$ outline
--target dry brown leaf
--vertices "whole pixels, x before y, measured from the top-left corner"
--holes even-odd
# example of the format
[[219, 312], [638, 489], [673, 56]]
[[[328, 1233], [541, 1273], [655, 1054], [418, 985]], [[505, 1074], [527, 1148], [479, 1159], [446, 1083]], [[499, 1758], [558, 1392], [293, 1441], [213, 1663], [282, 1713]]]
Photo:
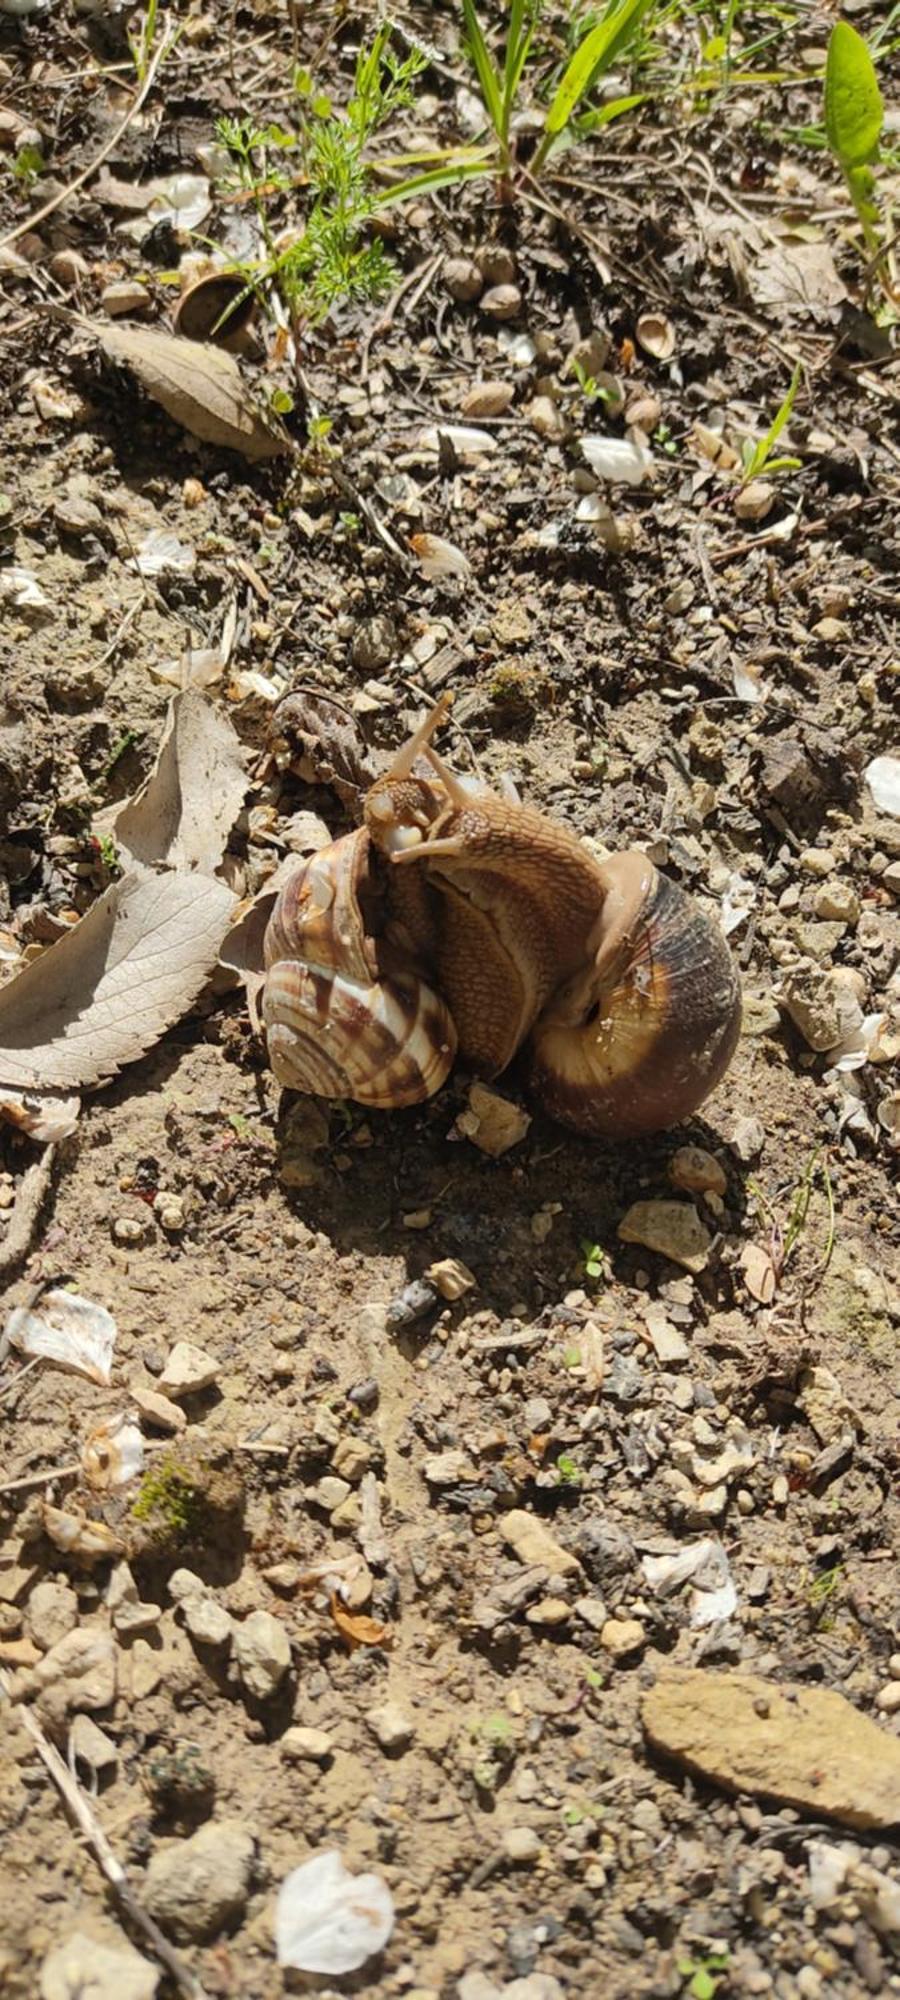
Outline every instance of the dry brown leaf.
[[748, 1243], [741, 1250], [740, 1262], [745, 1284], [752, 1297], [764, 1305], [771, 1304], [777, 1289], [777, 1275], [770, 1254], [758, 1244]]
[[89, 323], [107, 358], [130, 369], [145, 391], [178, 423], [203, 442], [238, 451], [253, 463], [291, 452], [292, 446], [285, 433], [259, 411], [234, 357], [218, 348], [150, 329], [121, 324], [110, 326]]
[[847, 296], [846, 289], [838, 273], [830, 247], [824, 240], [811, 241], [786, 239], [763, 249], [750, 267], [749, 287], [752, 300], [757, 306], [773, 309], [780, 317], [789, 317], [799, 311], [808, 316], [811, 312], [831, 316]]
[[119, 845], [139, 862], [212, 875], [221, 862], [230, 830], [242, 806], [247, 786], [243, 752], [235, 730], [226, 716], [203, 699], [198, 690], [190, 689], [177, 694], [171, 701], [155, 765], [141, 788], [108, 821]]
[[393, 1641], [390, 1628], [365, 1614], [349, 1612], [333, 1594], [330, 1601], [330, 1608], [335, 1625], [351, 1651], [360, 1645], [367, 1646], [389, 1647]]
[[158, 876], [136, 869], [111, 886], [73, 928], [0, 990], [0, 1081], [18, 1088], [81, 1088], [104, 1080], [143, 1054], [194, 1001], [216, 959], [236, 899], [224, 884], [208, 876], [173, 873]]

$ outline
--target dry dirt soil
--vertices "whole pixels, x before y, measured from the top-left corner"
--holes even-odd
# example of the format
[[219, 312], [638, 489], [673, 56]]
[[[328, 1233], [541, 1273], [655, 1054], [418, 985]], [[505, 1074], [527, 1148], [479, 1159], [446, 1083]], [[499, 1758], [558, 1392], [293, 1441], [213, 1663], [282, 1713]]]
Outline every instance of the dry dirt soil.
[[[777, 26], [777, 65], [797, 81], [653, 103], [565, 154], [547, 180], [503, 203], [489, 179], [393, 211], [394, 292], [381, 304], [339, 307], [306, 340], [302, 376], [317, 424], [287, 416], [297, 455], [257, 467], [187, 436], [62, 308], [105, 326], [137, 281], [129, 323], [167, 328], [187, 237], [161, 222], [137, 242], [127, 187], [191, 172], [223, 113], [291, 123], [291, 24], [279, 7], [200, 7], [118, 140], [136, 86], [120, 18], [62, 4], [38, 18], [0, 10], [1, 193], [10, 231], [109, 149], [101, 171], [1, 253], [0, 902], [4, 973], [51, 944], [115, 875], [116, 855], [91, 826], [148, 774], [177, 679], [201, 674], [247, 747], [250, 787], [224, 866], [238, 895], [254, 895], [317, 813], [337, 832], [350, 822], [336, 793], [268, 757], [274, 703], [301, 682], [344, 698], [378, 766], [441, 688], [455, 696], [447, 753], [612, 849], [636, 844], [728, 921], [746, 993], [744, 1033], [728, 1078], [687, 1127], [638, 1144], [587, 1143], [535, 1114], [524, 1139], [496, 1160], [454, 1129], [472, 1080], [459, 1072], [427, 1106], [392, 1115], [281, 1098], [239, 988], [223, 973], [157, 1047], [86, 1101], [7, 1288], [11, 1305], [55, 1281], [108, 1308], [118, 1327], [111, 1387], [5, 1359], [0, 1658], [4, 1663], [0, 1990], [11, 1997], [151, 1992], [153, 1986], [53, 1984], [52, 1953], [71, 1933], [154, 1957], [113, 1898], [21, 1723], [27, 1709], [66, 1756], [85, 1704], [103, 1738], [74, 1739], [73, 1767], [131, 1883], [206, 1994], [268, 2000], [286, 1990], [273, 1947], [274, 1896], [286, 1873], [322, 1846], [389, 1885], [397, 1919], [386, 1950], [330, 1989], [421, 2000], [774, 1993], [786, 2000], [897, 1992], [897, 1852], [886, 1829], [855, 1832], [785, 1803], [778, 1776], [737, 1797], [650, 1750], [640, 1723], [645, 1692], [676, 1666], [835, 1689], [897, 1743], [898, 1098], [900, 821], [874, 803], [865, 768], [897, 749], [898, 366], [890, 330], [864, 311], [851, 215], [826, 156], [785, 135], [815, 120], [830, 6], [740, 12], [745, 44]], [[154, 1387], [181, 1339], [211, 1358], [177, 1437], [143, 1416], [148, 1470], [106, 1500], [65, 1474], [93, 1427]], [[457, 8], [449, 6], [401, 17], [434, 53], [384, 148], [472, 137]], [[694, 1199], [711, 1247], [695, 1273], [617, 1232], [633, 1202]], [[341, 105], [365, 22], [356, 8], [296, 8], [300, 53]], [[804, 369], [768, 506], [739, 507], [735, 455], [770, 426], [799, 359]], [[736, 1593], [701, 1623], [690, 1584], [655, 1590], [645, 1563], [707, 1539]], [[851, 1889], [811, 1901], [811, 1861], [849, 1839], [894, 1886], [893, 1922]], [[86, 1692], [74, 1676], [36, 1694], [35, 1666], [71, 1629], [113, 1635], [115, 1677]], [[179, 1919], [158, 1900], [153, 1870], [205, 1827], [222, 1829], [206, 1886]], [[636, 429], [654, 455], [644, 484], [606, 487], [589, 473], [578, 438]], [[847, 990], [882, 1024], [857, 1068], [841, 1068], [813, 1022]], [[45, 1500], [107, 1522], [129, 1560], [64, 1554], [46, 1534]], [[269, 1688], [239, 1667], [241, 1627], [262, 1610], [290, 1647]], [[481, 259], [488, 281], [518, 288], [507, 319], [459, 298], [447, 261]], [[190, 1569], [226, 1615], [217, 1644], [198, 1638], [169, 1584]], [[296, 391], [285, 335], [262, 320], [246, 379]], [[10, 1220], [41, 1146], [4, 1127], [0, 1190]], [[246, 249], [247, 213], [215, 187], [200, 236]], [[428, 425], [478, 422], [496, 448], [476, 457], [422, 440]], [[453, 543], [469, 573], [428, 579], [411, 543], [421, 533]], [[719, 1163], [705, 1193], [672, 1186], [672, 1160], [688, 1142]], [[455, 1302], [414, 1285], [440, 1259], [462, 1260], [475, 1283]], [[230, 1906], [216, 1915], [214, 1891], [237, 1827], [253, 1844]], [[137, 557], [157, 530], [185, 545], [189, 564], [144, 574]], [[38, 132], [45, 172], [16, 178], [13, 112]], [[536, 74], [541, 90], [560, 59], [566, 23], [549, 12]], [[664, 45], [666, 75], [699, 60], [689, 20]], [[303, 188], [274, 199], [278, 228], [302, 213]]]

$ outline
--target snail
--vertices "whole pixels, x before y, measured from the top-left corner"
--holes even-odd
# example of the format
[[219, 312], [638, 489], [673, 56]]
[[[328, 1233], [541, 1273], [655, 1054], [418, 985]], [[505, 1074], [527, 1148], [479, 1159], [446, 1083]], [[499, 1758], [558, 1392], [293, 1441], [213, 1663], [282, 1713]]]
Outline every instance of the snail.
[[442, 1086], [457, 1055], [478, 1075], [494, 1079], [523, 1051], [530, 1090], [548, 1114], [591, 1136], [640, 1136], [681, 1122], [692, 1114], [724, 1075], [738, 1039], [741, 1003], [738, 970], [715, 922], [636, 849], [598, 860], [575, 834], [532, 807], [452, 772], [431, 744], [448, 702], [439, 701], [363, 799], [363, 825], [306, 861], [281, 889], [266, 931], [263, 1013], [272, 1068], [281, 1083], [297, 1090], [393, 1109], [423, 1101]]

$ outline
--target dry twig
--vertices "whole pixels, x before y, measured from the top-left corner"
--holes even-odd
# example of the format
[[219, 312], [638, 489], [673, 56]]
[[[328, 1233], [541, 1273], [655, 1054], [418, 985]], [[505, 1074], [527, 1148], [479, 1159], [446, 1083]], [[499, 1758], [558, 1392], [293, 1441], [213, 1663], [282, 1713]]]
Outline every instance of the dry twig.
[[35, 229], [68, 200], [89, 180], [115, 149], [124, 133], [143, 105], [153, 85], [158, 71], [173, 45], [179, 30], [176, 26], [168, 29], [149, 65], [140, 88], [125, 116], [90, 163], [73, 181], [51, 198], [36, 212], [27, 216], [0, 240], [0, 250], [11, 245], [21, 236]]
[[49, 1186], [57, 1148], [55, 1142], [47, 1145], [40, 1159], [28, 1168], [21, 1182], [16, 1202], [0, 1252], [0, 1281], [3, 1281], [29, 1251], [33, 1231]]
[[[34, 1742], [37, 1753], [54, 1783], [75, 1824], [83, 1835], [120, 1907], [134, 1929], [139, 1932], [158, 1961], [166, 1970], [185, 2000], [207, 2000], [204, 1989], [159, 1929], [155, 1922], [137, 1901], [122, 1865], [116, 1857], [84, 1791], [28, 1707], [23, 1704], [16, 1709], [23, 1726]], [[9, 1699], [11, 1691], [8, 1677], [0, 1668], [0, 1687]]]

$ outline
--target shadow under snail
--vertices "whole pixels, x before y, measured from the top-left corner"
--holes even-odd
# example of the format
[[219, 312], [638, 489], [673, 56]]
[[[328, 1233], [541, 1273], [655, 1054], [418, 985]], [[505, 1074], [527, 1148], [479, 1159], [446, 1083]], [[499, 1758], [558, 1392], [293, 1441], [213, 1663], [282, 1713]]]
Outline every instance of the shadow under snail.
[[399, 1108], [421, 1102], [442, 1087], [457, 1055], [480, 1077], [495, 1078], [523, 1051], [530, 1092], [550, 1115], [583, 1134], [616, 1137], [655, 1133], [688, 1118], [723, 1077], [738, 1039], [741, 1004], [736, 966], [717, 924], [636, 849], [598, 861], [576, 835], [531, 807], [452, 773], [431, 744], [448, 704], [442, 699], [365, 796], [363, 825], [307, 860], [281, 889], [266, 930], [262, 1011], [272, 1069], [284, 1087], [325, 1097], [350, 1098], [370, 1107]]

